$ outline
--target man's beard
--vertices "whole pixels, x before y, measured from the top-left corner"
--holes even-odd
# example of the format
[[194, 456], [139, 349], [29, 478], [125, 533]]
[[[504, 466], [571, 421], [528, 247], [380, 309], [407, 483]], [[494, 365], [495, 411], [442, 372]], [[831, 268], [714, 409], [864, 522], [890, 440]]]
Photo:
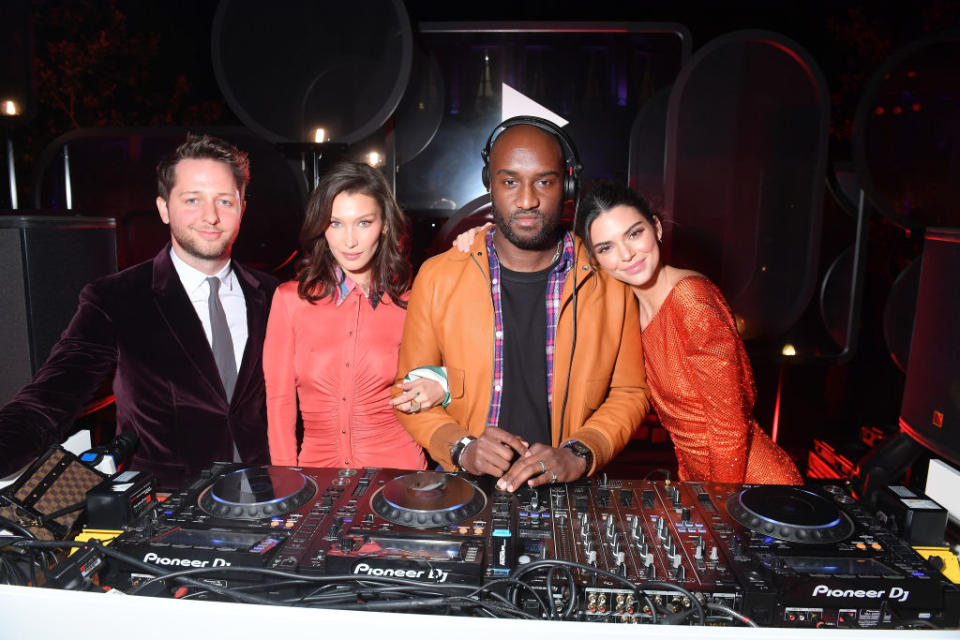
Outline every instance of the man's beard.
[[[559, 210], [552, 218], [547, 219], [539, 209], [534, 211], [525, 211], [515, 210], [511, 212], [509, 218], [505, 218], [492, 203], [493, 218], [498, 231], [512, 244], [518, 248], [525, 250], [543, 250], [554, 247], [562, 234], [563, 230], [560, 220], [561, 216]], [[525, 215], [536, 214], [539, 218], [541, 225], [540, 229], [535, 235], [527, 237], [520, 236], [514, 232], [510, 224], [517, 215], [521, 213]]]
[[187, 233], [181, 233], [179, 228], [172, 228], [171, 233], [173, 237], [184, 251], [188, 254], [196, 258], [206, 260], [214, 260], [230, 256], [233, 240], [225, 236], [216, 243], [212, 244], [205, 244], [195, 238]]

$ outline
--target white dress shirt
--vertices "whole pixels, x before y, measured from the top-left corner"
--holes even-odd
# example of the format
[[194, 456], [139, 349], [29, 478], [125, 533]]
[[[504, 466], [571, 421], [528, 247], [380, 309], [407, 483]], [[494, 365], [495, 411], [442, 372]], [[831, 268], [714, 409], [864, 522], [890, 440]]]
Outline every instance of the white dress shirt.
[[[245, 299], [236, 276], [232, 269], [232, 262], [228, 261], [224, 268], [214, 276], [221, 280], [219, 297], [225, 312], [233, 344], [236, 365], [239, 369], [248, 336], [247, 319]], [[171, 257], [174, 267], [201, 322], [208, 342], [212, 346], [212, 333], [208, 303], [210, 288], [206, 280], [209, 276], [187, 264], [171, 249]]]

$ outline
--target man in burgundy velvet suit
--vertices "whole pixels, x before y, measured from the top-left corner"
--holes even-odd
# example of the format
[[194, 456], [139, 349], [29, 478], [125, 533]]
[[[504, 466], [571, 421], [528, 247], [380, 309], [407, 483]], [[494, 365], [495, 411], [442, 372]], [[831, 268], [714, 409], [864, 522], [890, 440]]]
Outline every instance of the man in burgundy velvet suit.
[[161, 217], [171, 230], [171, 243], [152, 260], [88, 284], [81, 293], [78, 311], [34, 379], [0, 413], [0, 478], [16, 471], [51, 445], [64, 439], [82, 407], [105, 377], [115, 370], [113, 388], [116, 399], [117, 431], [134, 431], [140, 438], [130, 467], [154, 472], [161, 488], [175, 488], [216, 460], [268, 463], [264, 383], [261, 360], [265, 325], [277, 279], [238, 265], [229, 258], [242, 216], [249, 168], [246, 154], [225, 142], [209, 136], [189, 136], [185, 142], [157, 167], [159, 194], [157, 205]]

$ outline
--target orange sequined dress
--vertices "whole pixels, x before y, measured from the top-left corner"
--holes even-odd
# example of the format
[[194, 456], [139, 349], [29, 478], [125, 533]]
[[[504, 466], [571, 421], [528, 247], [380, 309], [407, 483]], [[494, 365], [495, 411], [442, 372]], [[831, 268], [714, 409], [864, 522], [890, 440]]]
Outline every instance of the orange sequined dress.
[[646, 372], [653, 405], [663, 426], [670, 434], [675, 446], [681, 480], [708, 480], [718, 482], [779, 484], [800, 484], [802, 479], [790, 457], [766, 435], [752, 415], [756, 393], [751, 368], [732, 315], [721, 293], [709, 280], [701, 276], [687, 276], [676, 284], [657, 313], [642, 333]]

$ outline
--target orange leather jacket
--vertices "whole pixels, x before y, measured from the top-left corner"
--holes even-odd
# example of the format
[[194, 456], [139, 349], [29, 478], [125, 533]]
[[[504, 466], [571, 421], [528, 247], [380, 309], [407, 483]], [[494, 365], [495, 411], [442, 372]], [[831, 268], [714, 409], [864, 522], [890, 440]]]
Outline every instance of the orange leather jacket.
[[[449, 453], [454, 443], [466, 435], [479, 436], [486, 427], [492, 391], [494, 347], [494, 315], [487, 253], [483, 233], [477, 234], [469, 255], [454, 248], [425, 262], [418, 273], [410, 295], [399, 357], [398, 382], [411, 370], [421, 366], [446, 366], [451, 400], [446, 408], [437, 407], [417, 414], [398, 413], [401, 423], [444, 469], [454, 469]], [[589, 474], [604, 466], [623, 448], [650, 408], [645, 381], [637, 306], [631, 291], [592, 267], [579, 239], [575, 240], [577, 284], [577, 338], [561, 435], [561, 413], [571, 351], [573, 271], [568, 274], [563, 288], [554, 360], [552, 417], [553, 447], [573, 437], [590, 448], [595, 459]]]

